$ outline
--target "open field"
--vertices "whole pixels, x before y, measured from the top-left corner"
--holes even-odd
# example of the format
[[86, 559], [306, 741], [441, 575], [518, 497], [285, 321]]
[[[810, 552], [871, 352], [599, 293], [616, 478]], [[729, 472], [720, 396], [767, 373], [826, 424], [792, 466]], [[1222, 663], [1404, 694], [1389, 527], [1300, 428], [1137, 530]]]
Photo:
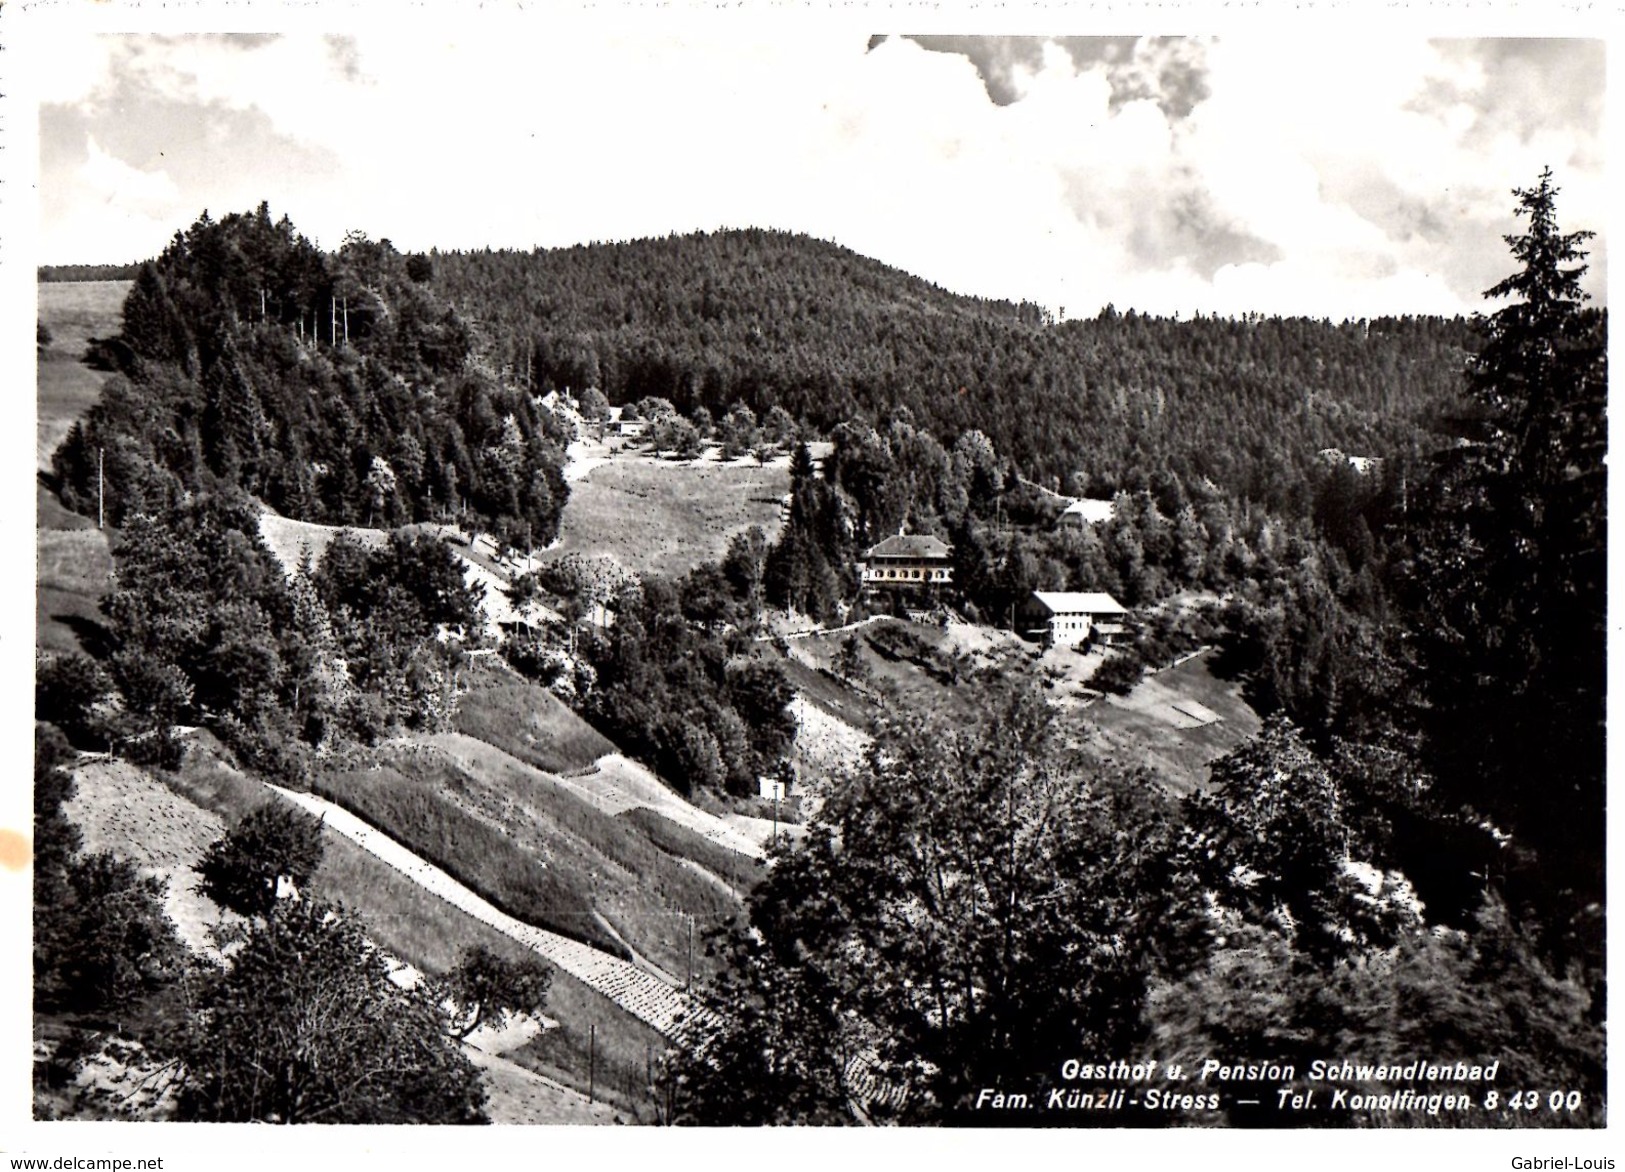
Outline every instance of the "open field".
[[572, 552], [588, 556], [608, 556], [630, 572], [679, 575], [704, 562], [721, 559], [733, 535], [759, 524], [772, 540], [782, 528], [782, 501], [789, 491], [788, 462], [781, 458], [763, 467], [748, 459], [724, 464], [716, 460], [668, 461], [640, 454], [605, 449], [571, 486], [571, 496], [563, 515], [559, 539], [546, 553], [549, 558]]
[[[342, 527], [295, 520], [263, 511], [260, 518], [260, 536], [286, 571], [291, 574], [299, 565], [307, 551], [313, 562], [318, 562], [338, 535], [346, 530]], [[383, 545], [388, 539], [389, 531], [376, 529], [350, 528], [350, 532], [363, 544], [370, 547]]]
[[[38, 356], [36, 398], [37, 468], [48, 470], [51, 455], [73, 425], [98, 399], [107, 374], [90, 369], [80, 361], [88, 338], [117, 332], [127, 281], [37, 284], [39, 320], [52, 332], [52, 343]], [[81, 635], [100, 623], [99, 602], [112, 566], [105, 534], [94, 530], [94, 521], [69, 512], [42, 486], [36, 489], [36, 648], [48, 651], [83, 651]]]
[[518, 1064], [508, 1058], [470, 1048], [465, 1052], [481, 1070], [487, 1094], [486, 1112], [493, 1124], [607, 1125], [617, 1122], [617, 1111], [605, 1102], [591, 1103], [581, 1094]]
[[135, 766], [119, 761], [97, 761], [81, 765], [75, 772], [75, 795], [64, 807], [64, 814], [81, 828], [85, 851], [109, 850], [131, 861], [145, 873], [163, 876], [168, 883], [165, 907], [187, 945], [195, 950], [210, 950], [209, 928], [225, 914], [217, 905], [197, 891], [197, 877], [190, 867], [222, 832], [226, 823], [216, 814], [190, 803]]
[[486, 742], [539, 769], [555, 773], [567, 773], [589, 768], [600, 758], [616, 751], [616, 746], [545, 689], [527, 681], [498, 665], [481, 665], [468, 672], [468, 691], [459, 701], [455, 722], [459, 732]]
[[725, 848], [750, 857], [761, 855], [771, 834], [771, 826], [766, 820], [739, 814], [715, 814], [691, 804], [664, 783], [646, 767], [619, 754], [613, 754], [600, 759], [591, 770], [562, 779], [600, 809], [613, 814], [639, 808], [649, 809]]
[[[883, 617], [852, 631], [810, 635], [790, 642], [790, 661], [802, 670], [790, 669], [792, 683], [812, 702], [852, 727], [867, 731], [877, 710], [871, 698], [891, 690], [904, 707], [917, 711], [938, 713], [958, 720], [973, 720], [984, 710], [982, 691], [973, 685], [974, 672], [997, 663], [1007, 665], [1018, 657], [1011, 654], [966, 652], [940, 627]], [[857, 689], [839, 677], [837, 664], [848, 639], [855, 637], [862, 665]]]
[[[462, 738], [437, 737], [437, 743], [467, 768], [510, 767], [499, 760], [502, 754], [556, 777], [551, 779], [601, 811], [614, 816], [633, 808], [648, 808], [703, 839], [752, 859], [760, 853], [765, 840], [761, 820], [735, 815], [721, 816], [693, 806], [646, 768], [619, 755], [617, 747], [552, 694], [497, 664], [482, 664], [470, 669], [467, 692], [460, 700], [455, 725]], [[484, 743], [500, 754], [496, 758], [468, 742], [468, 738]]]
[[803, 777], [820, 777], [850, 767], [861, 760], [871, 741], [869, 734], [839, 718], [799, 694], [791, 704], [799, 724], [794, 749], [795, 761]]
[[590, 891], [581, 879], [549, 866], [549, 860], [521, 847], [498, 826], [461, 805], [452, 797], [464, 780], [442, 755], [423, 752], [398, 760], [401, 768], [386, 765], [330, 771], [316, 778], [314, 792], [346, 809], [473, 890], [507, 914], [625, 957], [628, 949], [594, 910]]
[[97, 399], [108, 374], [88, 368], [80, 360], [90, 337], [107, 336], [118, 331], [122, 304], [130, 282], [67, 282], [37, 284], [38, 318], [51, 332], [52, 342], [39, 357], [37, 373], [37, 458], [40, 469], [48, 469], [50, 456], [72, 426]]
[[1187, 794], [1207, 781], [1209, 764], [1258, 732], [1262, 724], [1258, 716], [1240, 697], [1240, 685], [1215, 678], [1209, 670], [1205, 651], [1174, 667], [1149, 675], [1125, 697], [1108, 696], [1079, 711], [1075, 717], [1093, 734], [1087, 742], [1091, 752], [1131, 765], [1146, 765], [1178, 794]]
[[517, 1064], [552, 1078], [585, 1096], [590, 1084], [600, 1105], [606, 1100], [642, 1123], [656, 1122], [655, 1107], [648, 1088], [650, 1065], [658, 1062], [671, 1042], [603, 995], [560, 970], [556, 970], [545, 1013], [560, 1023], [557, 1027], [540, 1033], [504, 1057]]
[[75, 651], [84, 650], [82, 635], [91, 633], [103, 623], [98, 603], [108, 587], [113, 566], [106, 535], [92, 527], [72, 529], [36, 529], [36, 646], [38, 650]]
[[757, 859], [726, 848], [647, 807], [636, 807], [617, 814], [615, 818], [637, 828], [637, 832], [662, 851], [710, 875], [738, 895], [746, 894], [763, 876], [763, 866]]
[[[1106, 656], [1101, 650], [1084, 655], [1067, 648], [1041, 649], [1006, 632], [961, 624], [940, 628], [885, 619], [849, 632], [814, 634], [791, 640], [783, 668], [798, 693], [798, 715], [804, 732], [798, 738], [798, 758], [816, 801], [816, 780], [860, 752], [877, 714], [880, 692], [894, 692], [906, 707], [965, 720], [976, 719], [984, 694], [974, 674], [989, 667], [1015, 678], [1028, 677], [1040, 683], [1066, 736], [1098, 758], [1148, 768], [1176, 793], [1187, 794], [1207, 780], [1209, 764], [1256, 733], [1262, 722], [1240, 696], [1240, 685], [1216, 679], [1207, 669], [1206, 652], [1148, 677], [1126, 697], [1102, 696], [1086, 683]], [[844, 643], [855, 636], [862, 667], [856, 680], [843, 679], [835, 668]], [[944, 677], [958, 663], [961, 683]], [[886, 626], [905, 637], [884, 634]]]

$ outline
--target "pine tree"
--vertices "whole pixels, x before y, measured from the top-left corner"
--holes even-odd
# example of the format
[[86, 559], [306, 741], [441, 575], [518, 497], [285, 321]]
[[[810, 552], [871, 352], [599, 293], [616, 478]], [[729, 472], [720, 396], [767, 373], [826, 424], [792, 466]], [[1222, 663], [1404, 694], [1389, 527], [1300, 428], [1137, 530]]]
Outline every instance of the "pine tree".
[[1527, 231], [1504, 238], [1522, 267], [1485, 294], [1512, 301], [1478, 322], [1484, 343], [1467, 370], [1467, 395], [1456, 444], [1442, 455], [1430, 487], [1429, 527], [1418, 543], [1415, 580], [1431, 760], [1445, 791], [1512, 832], [1515, 856], [1540, 865], [1524, 869], [1523, 898], [1564, 894], [1582, 904], [1601, 895], [1604, 779], [1605, 534], [1604, 399], [1606, 391], [1605, 316], [1585, 308], [1581, 280], [1590, 232], [1561, 233], [1555, 220], [1555, 188], [1548, 168], [1534, 188], [1516, 190], [1518, 216], [1528, 218]]

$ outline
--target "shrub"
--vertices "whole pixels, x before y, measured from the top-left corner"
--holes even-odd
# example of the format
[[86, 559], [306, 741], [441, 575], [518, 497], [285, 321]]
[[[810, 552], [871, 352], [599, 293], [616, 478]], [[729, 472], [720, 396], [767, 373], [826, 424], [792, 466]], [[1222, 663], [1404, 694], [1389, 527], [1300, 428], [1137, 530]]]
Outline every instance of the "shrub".
[[1117, 652], [1106, 659], [1096, 671], [1089, 682], [1092, 687], [1102, 691], [1120, 695], [1129, 693], [1145, 674], [1145, 664], [1136, 652], [1126, 650]]
[[195, 869], [201, 878], [198, 890], [222, 906], [245, 916], [266, 916], [276, 906], [280, 879], [287, 878], [297, 887], [304, 887], [319, 867], [323, 852], [320, 821], [276, 798], [246, 815], [220, 839], [212, 843]]
[[68, 652], [42, 661], [37, 669], [35, 697], [36, 719], [56, 724], [70, 740], [81, 745], [87, 743], [96, 724], [96, 708], [112, 691], [112, 682], [105, 670], [95, 661], [78, 652]]

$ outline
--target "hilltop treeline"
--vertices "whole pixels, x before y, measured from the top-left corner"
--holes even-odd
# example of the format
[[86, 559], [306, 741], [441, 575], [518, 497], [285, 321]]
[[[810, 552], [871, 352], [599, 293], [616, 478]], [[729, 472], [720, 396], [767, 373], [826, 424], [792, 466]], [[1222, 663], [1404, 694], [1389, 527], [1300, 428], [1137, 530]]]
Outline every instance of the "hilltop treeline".
[[1284, 512], [1304, 512], [1315, 453], [1330, 446], [1363, 456], [1412, 451], [1418, 430], [1459, 385], [1463, 360], [1475, 344], [1468, 321], [1400, 317], [1347, 323], [1275, 318], [1173, 320], [1107, 310], [1094, 320], [1050, 324], [1040, 307], [960, 297], [837, 246], [787, 233], [747, 230], [544, 251], [435, 254], [435, 287], [480, 323], [497, 355], [529, 387], [600, 387], [613, 403], [663, 397], [685, 413], [698, 404], [716, 415], [737, 401], [762, 414], [777, 405], [821, 430], [853, 418], [876, 421], [900, 405], [945, 443], [978, 429], [1031, 477], [1066, 491], [1107, 496], [1163, 469], [1190, 483], [1208, 479], [1230, 493]]
[[512, 540], [551, 541], [568, 492], [560, 471], [566, 431], [531, 395], [505, 384], [476, 360], [469, 323], [427, 288], [428, 262], [353, 233], [336, 254], [325, 254], [262, 204], [257, 211], [213, 220], [206, 213], [134, 276], [118, 336], [93, 342], [91, 359], [116, 372], [99, 402], [59, 449], [52, 464], [66, 504], [83, 508], [96, 497], [99, 457], [113, 523], [130, 513], [155, 511], [188, 493], [219, 487], [241, 489], [290, 517], [339, 524], [393, 525], [456, 514]]
[[138, 273], [141, 267], [139, 261], [126, 264], [92, 264], [42, 265], [37, 268], [37, 281], [42, 282], [79, 282], [132, 280]]

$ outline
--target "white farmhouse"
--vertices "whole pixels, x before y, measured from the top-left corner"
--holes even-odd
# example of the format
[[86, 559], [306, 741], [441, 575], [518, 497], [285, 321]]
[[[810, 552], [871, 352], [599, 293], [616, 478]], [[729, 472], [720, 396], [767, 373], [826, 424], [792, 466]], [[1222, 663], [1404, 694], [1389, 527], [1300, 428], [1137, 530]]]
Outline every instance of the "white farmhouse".
[[1075, 646], [1091, 640], [1107, 646], [1125, 642], [1128, 634], [1125, 620], [1129, 611], [1108, 594], [1103, 592], [1058, 592], [1036, 591], [1017, 608], [1018, 628], [1023, 635], [1040, 639], [1047, 645]]

